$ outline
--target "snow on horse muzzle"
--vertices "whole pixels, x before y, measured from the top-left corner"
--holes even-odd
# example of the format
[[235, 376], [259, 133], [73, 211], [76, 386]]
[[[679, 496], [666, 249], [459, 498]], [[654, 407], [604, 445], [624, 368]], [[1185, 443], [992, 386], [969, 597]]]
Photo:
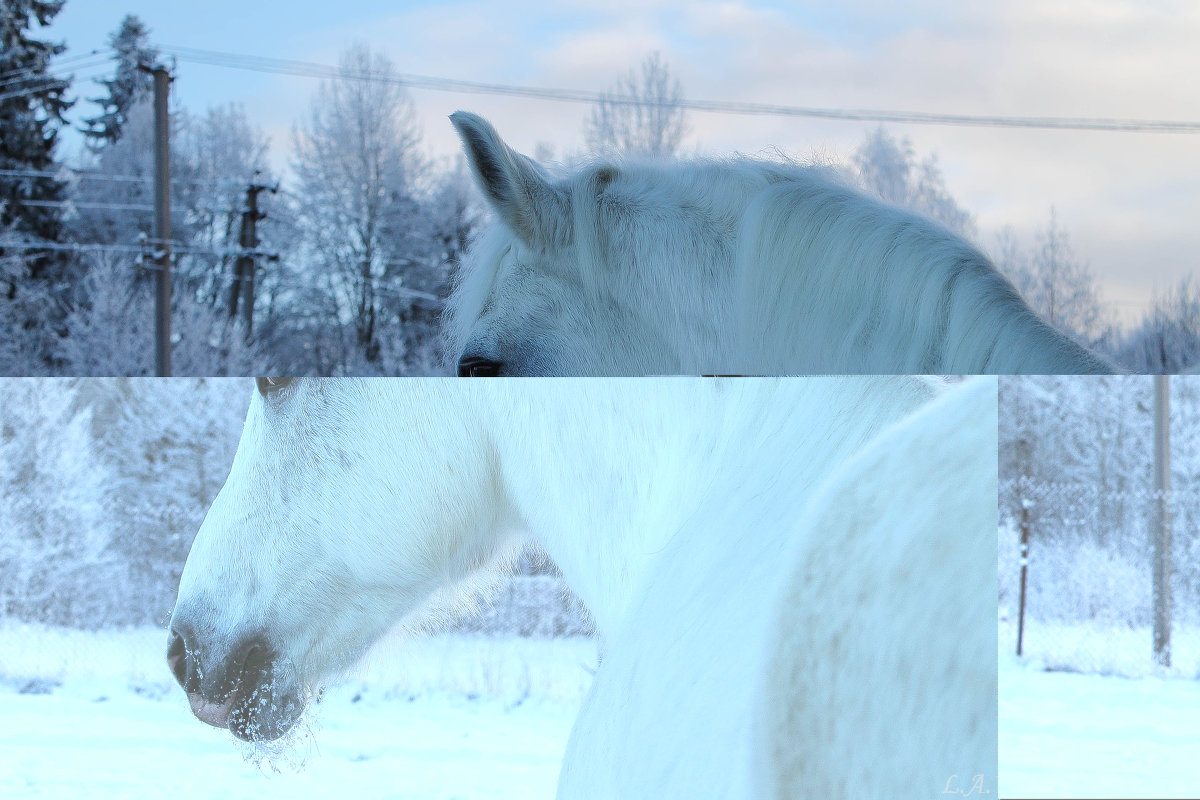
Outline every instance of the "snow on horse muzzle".
[[192, 713], [200, 720], [215, 727], [227, 728], [237, 737], [247, 741], [276, 740], [293, 726], [304, 710], [305, 702], [302, 693], [296, 690], [290, 667], [279, 658], [263, 636], [244, 637], [223, 656], [220, 647], [204, 647], [197, 636], [186, 623], [177, 620], [172, 626], [168, 642], [167, 661], [174, 675], [187, 694]]

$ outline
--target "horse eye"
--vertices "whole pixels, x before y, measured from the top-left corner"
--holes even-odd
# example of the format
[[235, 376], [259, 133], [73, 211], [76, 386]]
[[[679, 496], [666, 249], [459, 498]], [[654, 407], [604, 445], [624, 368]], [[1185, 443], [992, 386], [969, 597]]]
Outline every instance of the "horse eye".
[[457, 376], [462, 377], [495, 377], [500, 375], [503, 366], [501, 362], [493, 361], [482, 357], [470, 356], [464, 356], [457, 364]]
[[293, 380], [293, 378], [287, 377], [259, 377], [255, 379], [259, 393], [266, 397], [270, 391], [274, 391], [285, 386]]

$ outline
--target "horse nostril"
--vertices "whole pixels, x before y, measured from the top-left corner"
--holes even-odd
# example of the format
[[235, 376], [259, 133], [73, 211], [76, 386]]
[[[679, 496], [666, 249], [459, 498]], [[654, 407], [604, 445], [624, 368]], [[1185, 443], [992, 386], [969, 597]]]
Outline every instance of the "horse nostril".
[[172, 629], [170, 637], [167, 658], [168, 664], [180, 685], [186, 689], [188, 669], [187, 660], [187, 649], [184, 637]]

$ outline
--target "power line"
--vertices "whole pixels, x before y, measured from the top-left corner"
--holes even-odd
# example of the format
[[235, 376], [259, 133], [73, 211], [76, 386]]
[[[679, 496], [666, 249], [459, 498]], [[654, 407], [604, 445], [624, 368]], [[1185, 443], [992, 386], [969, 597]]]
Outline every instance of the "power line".
[[[35, 207], [54, 208], [80, 208], [104, 210], [126, 210], [151, 212], [155, 210], [153, 205], [82, 201], [70, 199], [64, 200], [51, 200], [17, 199], [15, 204]], [[192, 212], [197, 212], [201, 211], [213, 214], [237, 214], [237, 209], [225, 207], [199, 206], [188, 206], [186, 210]]]
[[153, 211], [154, 207], [150, 205], [140, 204], [107, 203], [69, 200], [63, 201], [29, 200], [22, 199], [16, 202], [20, 205], [35, 207], [58, 208], [77, 208], [105, 210]]
[[[864, 109], [836, 109], [725, 101], [684, 100], [674, 105], [684, 109], [726, 114], [818, 118], [837, 120], [982, 127], [1200, 134], [1200, 122], [1106, 118], [975, 115]], [[460, 93], [504, 95], [556, 101], [594, 104], [602, 101], [622, 105], [659, 105], [634, 97], [578, 90], [480, 82], [403, 73], [393, 75], [349, 70], [311, 62], [166, 45], [160, 48], [180, 60], [244, 70], [318, 78], [331, 78], [399, 84], [407, 87]]]
[[[64, 168], [64, 171], [72, 173], [81, 180], [136, 183], [148, 183], [153, 181], [153, 176], [117, 175], [110, 175], [93, 171], [73, 168]], [[46, 178], [65, 180], [62, 172], [26, 169], [0, 169], [0, 176], [19, 177]], [[231, 178], [207, 180], [199, 179], [181, 179], [172, 179], [172, 185], [218, 186], [223, 187], [239, 186], [244, 182]]]
[[23, 89], [10, 91], [0, 95], [0, 101], [4, 101], [32, 95], [52, 89], [60, 85], [63, 90], [68, 88], [70, 82], [64, 78], [42, 78], [34, 79], [35, 85]]
[[132, 245], [72, 243], [38, 242], [0, 242], [0, 250], [14, 250], [23, 251], [38, 250], [84, 252], [113, 252], [139, 254], [147, 253], [147, 247]]
[[[0, 94], [0, 101], [3, 101], [36, 94], [52, 89], [61, 84], [64, 91], [68, 88], [71, 82], [76, 76], [69, 78], [47, 77], [29, 80], [34, 81], [34, 85], [21, 89]], [[102, 73], [96, 73], [82, 77], [89, 78], [94, 77]]]
[[[22, 251], [39, 250], [85, 252], [92, 251], [129, 253], [143, 255], [152, 255], [155, 251], [156, 241], [148, 237], [143, 244], [134, 245], [83, 243], [31, 242], [26, 241], [0, 242], [0, 250], [15, 250]], [[253, 255], [269, 255], [268, 251], [244, 251], [238, 248], [227, 248], [223, 249], [198, 247], [180, 244], [172, 240], [171, 249], [173, 254], [182, 255], [197, 255], [219, 257], [235, 256], [244, 252]]]
[[[33, 75], [43, 76], [49, 69], [60, 70], [70, 63], [73, 69], [80, 69], [97, 65], [111, 59], [113, 50], [111, 46], [61, 58], [45, 67], [27, 67], [0, 75], [0, 87], [24, 80], [26, 76]], [[83, 62], [94, 61], [96, 62], [85, 66]], [[99, 60], [94, 59], [95, 56], [101, 56]]]
[[[36, 250], [78, 252], [106, 252], [144, 256], [154, 256], [156, 240], [148, 237], [141, 245], [130, 245], [89, 243], [19, 242], [0, 242], [0, 250], [32, 251]], [[240, 255], [255, 257], [268, 257], [276, 254], [258, 249], [213, 249], [182, 246], [172, 241], [172, 253], [182, 255], [203, 255], [229, 257]], [[374, 287], [372, 291], [377, 294], [406, 299], [421, 299], [438, 303], [444, 302], [445, 298], [426, 292], [401, 286], [383, 284]], [[268, 280], [267, 287], [273, 290], [306, 291], [312, 290], [338, 292], [320, 286], [294, 281]], [[156, 264], [144, 262], [138, 265], [139, 269], [157, 270], [161, 268]]]

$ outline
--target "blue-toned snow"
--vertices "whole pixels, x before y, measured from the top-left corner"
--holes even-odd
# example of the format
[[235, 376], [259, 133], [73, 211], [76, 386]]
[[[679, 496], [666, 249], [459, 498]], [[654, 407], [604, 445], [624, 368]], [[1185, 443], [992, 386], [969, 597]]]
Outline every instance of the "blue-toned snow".
[[539, 640], [452, 635], [394, 641], [376, 650], [362, 671], [326, 692], [290, 745], [266, 759], [224, 732], [193, 719], [184, 696], [165, 668], [165, 632], [151, 629], [90, 633], [0, 623], [0, 798], [121, 798], [162, 796], [175, 798], [359, 797], [446, 800], [453, 798], [552, 798], [567, 736], [596, 664], [596, 645], [589, 639]]

